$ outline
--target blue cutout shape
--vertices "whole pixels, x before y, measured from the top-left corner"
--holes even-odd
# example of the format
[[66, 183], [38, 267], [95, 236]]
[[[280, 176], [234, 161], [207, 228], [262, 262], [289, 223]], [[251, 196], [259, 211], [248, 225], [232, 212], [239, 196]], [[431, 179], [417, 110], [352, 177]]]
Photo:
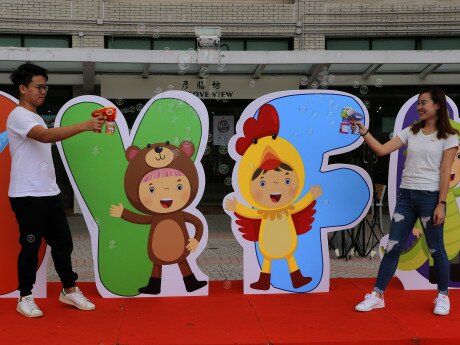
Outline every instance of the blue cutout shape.
[[[305, 168], [305, 177], [304, 189], [299, 199], [309, 190], [311, 185], [321, 185], [324, 194], [317, 200], [315, 219], [311, 230], [305, 234], [298, 237], [298, 245], [294, 255], [301, 271], [304, 276], [312, 277], [312, 282], [298, 289], [293, 289], [286, 260], [273, 260], [271, 272], [271, 284], [278, 289], [294, 292], [308, 292], [316, 288], [322, 279], [324, 266], [321, 238], [321, 228], [345, 226], [354, 222], [363, 214], [369, 201], [371, 193], [364, 177], [354, 170], [345, 167], [337, 168], [329, 167], [330, 171], [321, 171], [321, 167], [328, 153], [339, 150], [343, 153], [349, 151], [346, 147], [351, 145], [359, 139], [359, 135], [351, 134], [340, 134], [340, 127], [342, 119], [341, 112], [343, 108], [350, 107], [364, 115], [366, 111], [353, 97], [342, 94], [325, 93], [317, 94], [303, 94], [286, 96], [274, 99], [268, 103], [272, 105], [277, 109], [280, 120], [280, 129], [279, 136], [291, 142], [301, 155]], [[260, 265], [263, 258], [256, 243], [255, 247]]]

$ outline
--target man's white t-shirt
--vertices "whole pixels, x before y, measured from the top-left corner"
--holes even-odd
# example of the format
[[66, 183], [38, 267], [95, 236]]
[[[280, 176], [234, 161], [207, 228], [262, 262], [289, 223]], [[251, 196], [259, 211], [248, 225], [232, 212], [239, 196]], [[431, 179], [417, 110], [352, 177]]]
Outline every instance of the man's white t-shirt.
[[437, 132], [427, 135], [423, 134], [421, 129], [415, 136], [408, 126], [397, 135], [407, 147], [407, 155], [402, 176], [402, 180], [400, 188], [431, 191], [439, 191], [440, 171], [443, 153], [447, 149], [458, 146], [458, 135], [450, 135], [445, 139], [437, 139]]
[[18, 105], [9, 115], [7, 121], [7, 128], [10, 152], [11, 154], [11, 169], [9, 189], [8, 193], [9, 197], [40, 196], [51, 196], [59, 194], [61, 189], [57, 186], [54, 166], [51, 151], [51, 144], [47, 143], [42, 143], [26, 136], [32, 128], [38, 125], [48, 128], [43, 119], [38, 115]]

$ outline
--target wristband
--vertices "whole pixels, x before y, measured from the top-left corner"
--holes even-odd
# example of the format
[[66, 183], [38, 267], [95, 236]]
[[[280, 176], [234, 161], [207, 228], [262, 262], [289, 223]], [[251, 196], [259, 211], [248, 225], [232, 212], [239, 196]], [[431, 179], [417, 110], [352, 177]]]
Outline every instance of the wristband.
[[446, 201], [442, 200], [441, 201], [440, 199], [439, 204], [443, 204], [446, 205]]
[[363, 134], [360, 135], [363, 137], [369, 133], [369, 129], [367, 129], [367, 131]]

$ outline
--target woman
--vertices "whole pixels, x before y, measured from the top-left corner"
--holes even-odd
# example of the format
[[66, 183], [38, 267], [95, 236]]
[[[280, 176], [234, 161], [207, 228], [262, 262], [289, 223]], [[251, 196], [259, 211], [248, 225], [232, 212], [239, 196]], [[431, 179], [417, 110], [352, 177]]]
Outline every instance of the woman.
[[378, 142], [360, 122], [353, 124], [359, 126], [359, 132], [367, 144], [377, 155], [382, 156], [397, 150], [407, 144], [407, 155], [403, 172], [402, 179], [390, 228], [388, 243], [379, 270], [375, 285], [372, 293], [366, 295], [364, 300], [356, 306], [355, 310], [363, 312], [385, 307], [383, 293], [396, 270], [401, 251], [418, 218], [421, 222], [428, 246], [432, 255], [437, 276], [438, 292], [435, 301], [434, 314], [441, 315], [448, 315], [450, 308], [448, 293], [449, 265], [443, 241], [443, 226], [446, 210], [446, 197], [449, 185], [452, 163], [457, 152], [458, 142], [458, 131], [451, 126], [449, 121], [445, 94], [440, 88], [434, 87], [423, 91], [419, 94], [417, 108], [419, 115], [419, 121], [401, 131], [398, 135], [383, 145]]

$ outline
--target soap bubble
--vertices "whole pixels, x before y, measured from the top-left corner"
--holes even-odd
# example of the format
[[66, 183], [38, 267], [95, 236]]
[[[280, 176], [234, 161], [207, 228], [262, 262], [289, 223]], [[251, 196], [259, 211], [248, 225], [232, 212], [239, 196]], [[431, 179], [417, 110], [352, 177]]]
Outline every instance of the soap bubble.
[[227, 146], [223, 145], [219, 146], [219, 152], [222, 154], [227, 154], [228, 151]]
[[179, 69], [187, 69], [189, 68], [192, 61], [190, 54], [186, 53], [181, 53], [178, 58], [178, 61]]
[[225, 185], [230, 186], [232, 185], [232, 178], [230, 177], [226, 177], [224, 181]]
[[224, 72], [226, 68], [225, 65], [226, 64], [220, 63], [222, 64], [219, 64], [217, 69], [219, 73], [220, 72]]
[[353, 88], [358, 88], [360, 85], [359, 81], [356, 81], [356, 79], [353, 83]]
[[308, 78], [306, 77], [302, 77], [300, 80], [300, 85], [303, 86], [307, 86], [308, 82]]
[[164, 47], [163, 49], [165, 52], [169, 52], [170, 51], [170, 47], [166, 47], [168, 46]]
[[256, 81], [255, 79], [251, 79], [249, 82], [249, 84], [250, 88], [254, 88], [256, 85]]
[[307, 106], [305, 105], [301, 105], [299, 108], [299, 112], [301, 113], [305, 113], [307, 110]]
[[116, 241], [114, 240], [110, 240], [109, 243], [109, 247], [110, 249], [114, 249], [115, 247]]
[[212, 142], [213, 138], [212, 134], [210, 133], [209, 132], [207, 141], [208, 143]]
[[379, 78], [375, 80], [375, 86], [378, 87], [382, 87], [383, 83], [383, 80]]
[[318, 89], [319, 86], [317, 82], [313, 82], [311, 85], [311, 88], [314, 89]]
[[160, 30], [158, 28], [154, 28], [152, 31], [152, 37], [155, 38], [159, 38], [160, 34]]
[[100, 148], [97, 146], [93, 146], [92, 149], [92, 153], [95, 157], [96, 156], [100, 154]]
[[43, 161], [44, 162], [39, 163], [38, 168], [39, 172], [44, 173], [48, 171], [49, 169], [49, 165], [48, 163]]
[[364, 85], [360, 87], [360, 93], [363, 94], [367, 94], [368, 92], [368, 87]]
[[142, 103], [138, 103], [137, 105], [136, 103], [136, 109], [139, 111], [141, 111], [143, 107], [143, 104]]
[[369, 101], [365, 101], [363, 102], [366, 108], [369, 109], [371, 106], [371, 102]]
[[170, 85], [167, 86], [168, 91], [170, 91], [174, 89], [174, 86], [170, 84]]
[[203, 67], [201, 68], [199, 73], [200, 77], [205, 78], [208, 76], [209, 76], [209, 71], [207, 67]]
[[141, 23], [140, 22], [137, 26], [137, 33], [140, 34], [145, 34], [146, 32], [146, 28], [145, 24]]
[[124, 101], [123, 99], [119, 98], [117, 99], [116, 100], [116, 105], [120, 106], [123, 105]]
[[35, 236], [33, 234], [29, 234], [27, 237], [27, 242], [32, 243], [36, 242], [35, 241]]
[[222, 174], [226, 174], [229, 170], [229, 169], [228, 165], [224, 164], [221, 164], [219, 167], [219, 172]]
[[204, 152], [204, 155], [208, 155], [210, 153], [211, 149], [209, 145], [207, 145]]
[[159, 94], [163, 91], [161, 87], [157, 87], [154, 91], [154, 95], [158, 95]]

